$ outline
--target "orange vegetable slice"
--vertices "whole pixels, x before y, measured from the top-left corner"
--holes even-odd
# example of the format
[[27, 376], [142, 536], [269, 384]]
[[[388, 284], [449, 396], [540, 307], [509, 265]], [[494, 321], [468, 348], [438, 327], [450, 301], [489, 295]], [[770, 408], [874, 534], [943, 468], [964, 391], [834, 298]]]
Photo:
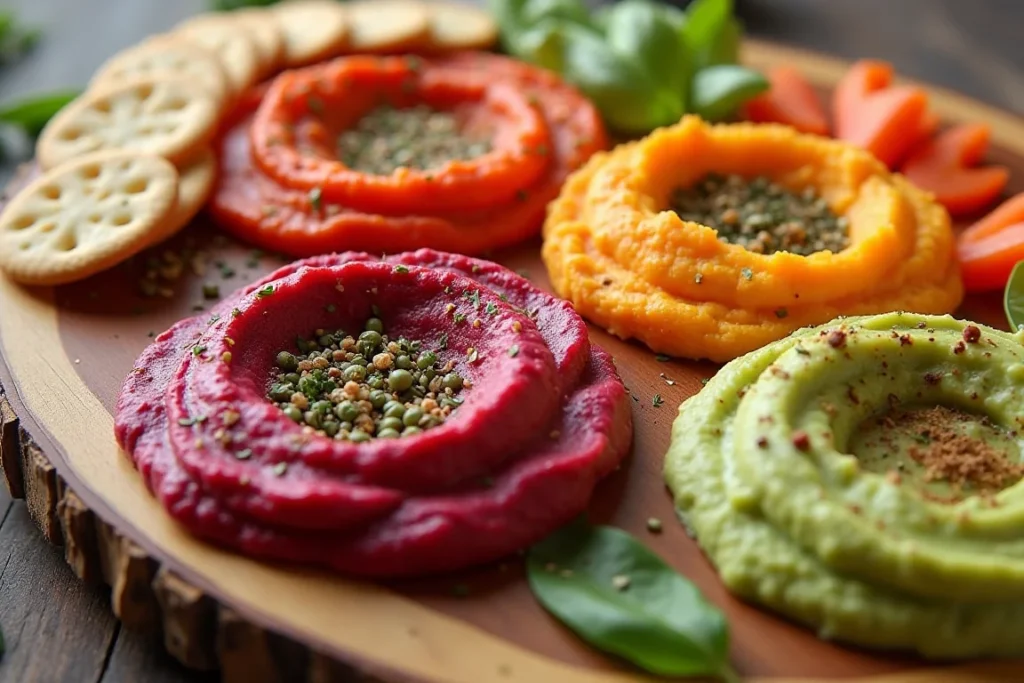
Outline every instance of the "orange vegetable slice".
[[990, 128], [985, 124], [964, 124], [945, 131], [913, 151], [901, 171], [917, 186], [934, 194], [937, 200], [954, 215], [962, 215], [982, 210], [996, 200], [1006, 186], [1009, 179], [1009, 172], [1005, 167], [995, 166], [975, 168], [984, 156], [989, 146]]
[[980, 240], [1003, 230], [1010, 225], [1024, 221], [1024, 193], [1019, 193], [1003, 202], [991, 212], [963, 231], [959, 238], [961, 243]]
[[1004, 289], [1012, 271], [1017, 263], [1024, 260], [1024, 221], [1003, 227], [1000, 231], [979, 239], [958, 242], [958, 254], [961, 264], [961, 270], [966, 290], [972, 292], [980, 292]]
[[963, 231], [958, 239], [958, 255], [963, 273], [965, 288], [972, 292], [979, 292], [1002, 289], [1006, 284], [1015, 265], [1024, 258], [1024, 193], [1020, 193], [1005, 201], [987, 215]]
[[745, 118], [750, 121], [760, 123], [778, 123], [790, 126], [801, 132], [825, 136], [829, 135], [829, 124], [820, 96], [796, 68], [788, 66], [780, 66], [770, 70], [767, 75], [770, 85], [769, 90], [746, 103], [745, 110]]
[[[542, 255], [556, 292], [570, 300], [582, 315], [620, 337], [638, 339], [656, 351], [676, 356], [726, 361], [782, 337], [800, 327], [822, 323], [840, 315], [856, 315], [901, 310], [929, 313], [951, 312], [959, 304], [963, 292], [955, 258], [955, 243], [948, 213], [931, 198], [864, 150], [836, 140], [796, 133], [791, 127], [767, 124], [708, 125], [695, 117], [685, 117], [679, 124], [658, 130], [642, 140], [595, 156], [571, 177], [549, 209]], [[720, 240], [714, 229], [682, 219], [666, 208], [673, 190], [694, 183], [710, 172], [748, 177], [764, 175], [795, 192], [811, 187], [849, 222], [850, 246], [839, 253], [824, 251], [805, 256], [785, 252], [763, 255]]]
[[927, 96], [921, 88], [892, 85], [893, 69], [890, 64], [869, 60], [863, 60], [853, 64], [837, 85], [833, 97], [833, 107], [835, 136], [871, 152], [890, 168], [894, 169], [905, 159], [918, 137], [907, 132], [921, 130], [927, 107]]

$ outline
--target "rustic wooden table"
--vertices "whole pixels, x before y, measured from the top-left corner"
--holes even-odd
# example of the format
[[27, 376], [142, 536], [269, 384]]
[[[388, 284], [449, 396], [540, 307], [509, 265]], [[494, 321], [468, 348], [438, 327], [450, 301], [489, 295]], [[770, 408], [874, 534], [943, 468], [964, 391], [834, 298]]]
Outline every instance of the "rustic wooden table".
[[[1024, 2], [1013, 0], [741, 0], [750, 35], [827, 52], [847, 58], [869, 56], [892, 61], [902, 74], [948, 87], [1024, 115], [1024, 55], [1019, 48], [1024, 29]], [[46, 543], [32, 524], [22, 502], [14, 502], [0, 486], [0, 625], [6, 637], [7, 652], [0, 664], [0, 683], [136, 683], [164, 683], [215, 680], [212, 676], [187, 672], [170, 659], [155, 642], [121, 628], [109, 612], [109, 600], [100, 590], [84, 587], [74, 578], [60, 551]], [[38, 49], [21, 62], [0, 72], [0, 100], [38, 90], [80, 86], [106, 56], [203, 8], [206, 0], [4, 0], [25, 22], [42, 26], [46, 32]], [[11, 165], [0, 167], [0, 184], [10, 172]]]

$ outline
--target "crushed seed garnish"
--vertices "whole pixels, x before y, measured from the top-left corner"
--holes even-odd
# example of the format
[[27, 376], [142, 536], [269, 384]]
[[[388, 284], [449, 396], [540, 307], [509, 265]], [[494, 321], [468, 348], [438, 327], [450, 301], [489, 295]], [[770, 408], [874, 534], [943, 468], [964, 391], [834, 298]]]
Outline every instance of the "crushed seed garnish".
[[282, 351], [278, 353], [266, 396], [291, 419], [336, 440], [364, 442], [374, 438], [393, 438], [413, 435], [442, 424], [464, 400], [457, 394], [470, 383], [454, 371], [454, 361], [441, 362], [434, 351], [423, 349], [421, 343], [403, 338], [393, 339], [385, 334], [383, 322], [378, 318], [369, 318], [361, 332], [355, 335], [318, 329], [311, 340], [296, 339], [297, 353]]
[[797, 194], [761, 176], [748, 180], [738, 175], [723, 176], [711, 173], [690, 187], [677, 189], [671, 197], [670, 208], [684, 220], [699, 223], [715, 229], [721, 241], [736, 244], [756, 253], [767, 254], [783, 251], [804, 255], [826, 250], [836, 253], [849, 246], [848, 221], [844, 216], [837, 216], [812, 187]]
[[452, 114], [422, 105], [398, 109], [386, 105], [375, 108], [362, 117], [353, 128], [342, 133], [337, 140], [337, 157], [348, 167], [365, 173], [387, 175], [402, 167], [423, 170], [439, 167], [452, 160], [469, 160], [491, 152], [490, 140], [466, 136], [459, 129], [459, 122]]

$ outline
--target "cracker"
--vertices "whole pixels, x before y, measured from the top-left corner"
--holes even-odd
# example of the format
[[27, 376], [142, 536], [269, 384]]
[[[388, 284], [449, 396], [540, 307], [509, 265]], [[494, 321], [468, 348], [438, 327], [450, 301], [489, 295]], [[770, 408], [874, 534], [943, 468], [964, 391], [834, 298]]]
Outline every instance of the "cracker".
[[491, 47], [497, 43], [499, 30], [497, 24], [490, 14], [482, 8], [466, 4], [447, 2], [429, 2], [427, 6], [430, 19], [430, 34], [427, 49], [433, 52], [444, 52], [448, 51], [486, 49]]
[[112, 150], [83, 156], [49, 171], [28, 185], [11, 200], [0, 215], [0, 266], [13, 280], [33, 285], [54, 285], [77, 281], [106, 269], [144, 249], [150, 242], [150, 234], [173, 214], [177, 196], [178, 174], [174, 166], [163, 158], [134, 151]]
[[273, 6], [270, 11], [276, 19], [281, 31], [285, 38], [285, 61], [288, 67], [296, 67], [316, 62], [342, 53], [346, 44], [348, 33], [348, 23], [345, 11], [341, 5], [334, 0], [294, 0]]
[[349, 23], [349, 51], [355, 53], [368, 52], [373, 53], [406, 51], [419, 49], [427, 44], [430, 34], [430, 19], [426, 4], [412, 0], [355, 0], [345, 5]]
[[260, 78], [273, 74], [284, 66], [284, 56], [285, 42], [284, 35], [274, 15], [266, 9], [254, 7], [240, 9], [232, 11], [230, 16], [241, 23], [249, 33], [257, 50], [259, 65]]
[[215, 153], [207, 147], [194, 160], [179, 168], [179, 177], [176, 203], [171, 215], [151, 232], [148, 246], [153, 246], [172, 237], [191, 222], [203, 207], [212, 192], [216, 182], [217, 161]]
[[206, 145], [214, 135], [219, 113], [217, 104], [208, 94], [202, 84], [190, 78], [154, 78], [137, 79], [114, 86], [89, 90], [60, 111], [47, 125], [41, 134], [37, 146], [37, 158], [43, 169], [51, 169], [75, 157], [103, 149], [129, 149], [165, 157], [174, 163], [191, 157]]
[[91, 89], [115, 86], [128, 80], [174, 76], [186, 77], [202, 84], [211, 96], [219, 102], [225, 102], [232, 91], [227, 75], [217, 55], [201, 45], [178, 36], [159, 35], [121, 51], [107, 60], [94, 75], [90, 83]]
[[260, 55], [256, 39], [243, 22], [234, 20], [228, 13], [210, 13], [198, 15], [181, 23], [175, 28], [173, 33], [193, 41], [216, 53], [226, 71], [234, 93], [239, 93], [255, 84], [260, 76]]

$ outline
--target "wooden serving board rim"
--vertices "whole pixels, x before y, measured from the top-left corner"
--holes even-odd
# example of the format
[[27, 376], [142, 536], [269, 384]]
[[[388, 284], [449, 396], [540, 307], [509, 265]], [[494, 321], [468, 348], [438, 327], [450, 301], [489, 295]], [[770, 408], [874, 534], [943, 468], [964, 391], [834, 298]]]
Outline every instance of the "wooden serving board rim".
[[[28, 290], [0, 277], [0, 381], [28, 433], [74, 492], [100, 517], [184, 579], [249, 620], [389, 681], [465, 681], [469, 683], [556, 681], [567, 683], [614, 683], [652, 679], [637, 672], [581, 669], [533, 652], [383, 588], [317, 572], [271, 566], [201, 543], [176, 526], [149, 493], [113, 440], [113, 418], [84, 383], [66, 354], [52, 352], [62, 344], [51, 290]], [[992, 126], [994, 143], [1024, 157], [1024, 122], [1021, 118], [949, 91], [922, 84], [929, 92], [933, 107], [945, 121], [985, 121]], [[744, 61], [762, 67], [796, 63], [813, 82], [823, 85], [834, 84], [848, 63], [801, 50], [750, 40], [743, 46]], [[903, 683], [977, 680], [978, 676], [1020, 676], [1020, 664], [994, 662], [980, 665], [926, 669], [846, 680], [864, 683]], [[103, 498], [104, 482], [112, 477], [129, 477], [133, 484], [114, 491], [114, 499]], [[749, 678], [754, 683], [804, 683], [819, 679], [784, 677]], [[76, 457], [70, 458], [59, 443], [76, 443]], [[511, 674], [499, 665], [514, 662]], [[345, 605], [342, 615], [334, 608]]]

